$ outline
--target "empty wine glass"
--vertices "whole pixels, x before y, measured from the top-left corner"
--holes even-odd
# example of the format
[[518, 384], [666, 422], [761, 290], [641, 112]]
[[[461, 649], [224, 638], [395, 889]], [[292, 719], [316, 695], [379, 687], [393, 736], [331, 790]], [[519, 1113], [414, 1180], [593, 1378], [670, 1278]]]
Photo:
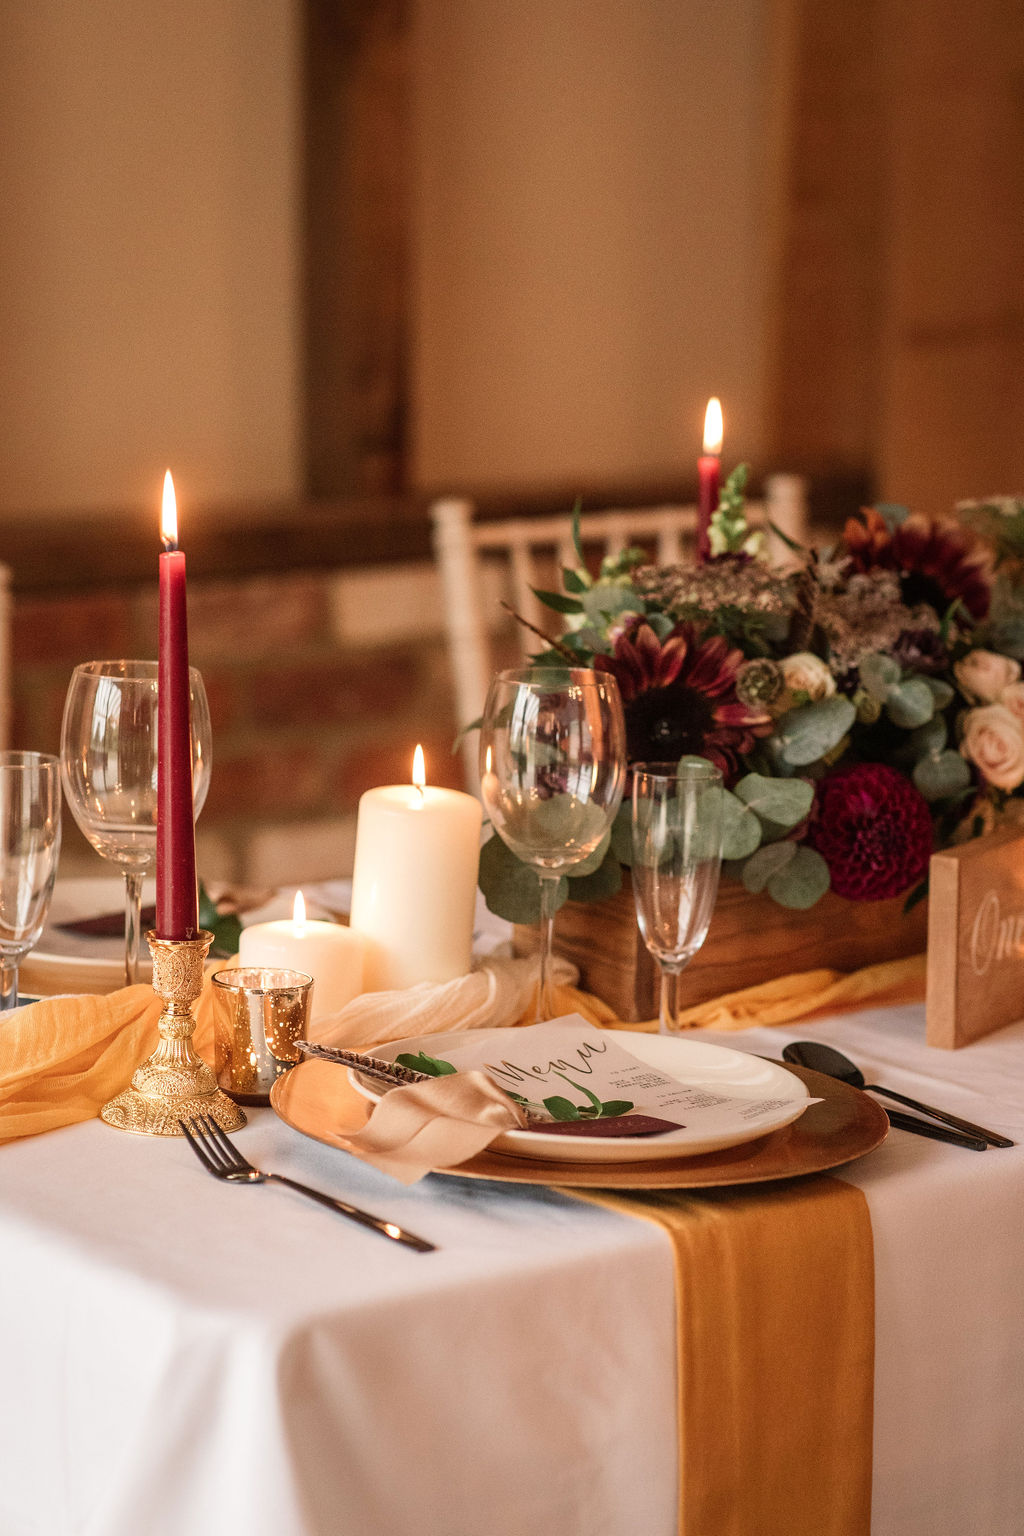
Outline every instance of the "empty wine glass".
[[[75, 668], [65, 702], [61, 743], [61, 773], [65, 794], [76, 823], [98, 854], [121, 867], [125, 881], [125, 984], [139, 980], [139, 946], [142, 884], [156, 857], [157, 787], [158, 664], [154, 661], [118, 660], [85, 663]], [[211, 726], [205, 690], [199, 671], [190, 668], [194, 816], [199, 816], [209, 785], [211, 757]]]
[[481, 796], [497, 833], [514, 854], [538, 872], [541, 895], [540, 975], [536, 1012], [538, 1021], [552, 1017], [551, 972], [553, 924], [562, 874], [596, 853], [610, 828], [621, 800], [625, 781], [625, 725], [618, 687], [611, 674], [583, 669], [546, 667], [498, 673], [490, 686], [480, 733]]
[[0, 753], [0, 1012], [18, 1006], [18, 967], [24, 956], [39, 942], [50, 903], [59, 856], [61, 836], [61, 814], [59, 760], [55, 755], [9, 751]]
[[661, 977], [659, 1027], [663, 1034], [679, 1030], [680, 975], [706, 938], [716, 899], [721, 859], [723, 801], [722, 774], [704, 759], [684, 759], [678, 764], [639, 763], [634, 765], [632, 827], [633, 860], [632, 877], [638, 921], [646, 947], [658, 962]]

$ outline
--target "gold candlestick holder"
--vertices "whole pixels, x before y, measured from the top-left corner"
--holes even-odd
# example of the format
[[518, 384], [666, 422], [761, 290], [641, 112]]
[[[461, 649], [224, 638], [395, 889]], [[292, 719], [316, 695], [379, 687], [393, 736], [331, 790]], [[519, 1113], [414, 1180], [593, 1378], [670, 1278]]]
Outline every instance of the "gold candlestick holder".
[[245, 1114], [218, 1087], [213, 1071], [195, 1051], [191, 1041], [196, 1025], [193, 1009], [202, 991], [204, 963], [214, 936], [202, 929], [193, 940], [161, 939], [152, 931], [145, 936], [153, 958], [153, 988], [164, 1004], [159, 1021], [160, 1042], [152, 1055], [134, 1072], [130, 1086], [103, 1107], [100, 1118], [113, 1127], [139, 1135], [181, 1136], [179, 1120], [201, 1115], [210, 1116], [224, 1131], [235, 1131], [246, 1124]]

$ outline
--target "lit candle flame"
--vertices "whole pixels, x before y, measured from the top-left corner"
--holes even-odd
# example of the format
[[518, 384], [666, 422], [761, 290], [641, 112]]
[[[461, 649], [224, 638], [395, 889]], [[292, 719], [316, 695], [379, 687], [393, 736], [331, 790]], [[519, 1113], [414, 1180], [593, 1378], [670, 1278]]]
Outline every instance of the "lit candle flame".
[[161, 538], [166, 550], [177, 550], [178, 534], [176, 498], [170, 469], [165, 472], [163, 487], [161, 522]]
[[422, 795], [426, 783], [425, 762], [422, 746], [417, 744], [414, 754], [412, 776], [412, 782]]
[[720, 400], [716, 397], [712, 397], [708, 402], [705, 419], [703, 445], [703, 452], [707, 455], [720, 455], [723, 439], [723, 420]]
[[489, 776], [492, 772], [492, 749], [489, 744], [486, 749], [485, 758], [485, 773]]
[[298, 890], [295, 895], [293, 906], [293, 923], [298, 926], [305, 926], [306, 918], [306, 908], [302, 891]]

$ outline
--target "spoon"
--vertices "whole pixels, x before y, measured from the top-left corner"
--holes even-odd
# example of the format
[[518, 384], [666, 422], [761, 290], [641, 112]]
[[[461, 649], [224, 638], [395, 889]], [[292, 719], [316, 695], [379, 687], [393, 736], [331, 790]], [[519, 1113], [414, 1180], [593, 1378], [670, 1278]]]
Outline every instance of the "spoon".
[[[833, 1047], [818, 1041], [806, 1041], [789, 1043], [783, 1050], [783, 1059], [811, 1070], [816, 1070], [861, 1089], [874, 1091], [942, 1122], [969, 1138], [976, 1138], [981, 1144], [978, 1149], [988, 1146], [1007, 1147], [1015, 1145], [1010, 1139], [879, 1085], [866, 1083], [863, 1074], [855, 1064]], [[892, 1121], [901, 1128], [916, 1130], [923, 1123], [902, 1116]], [[930, 1133], [922, 1128], [921, 1134]]]

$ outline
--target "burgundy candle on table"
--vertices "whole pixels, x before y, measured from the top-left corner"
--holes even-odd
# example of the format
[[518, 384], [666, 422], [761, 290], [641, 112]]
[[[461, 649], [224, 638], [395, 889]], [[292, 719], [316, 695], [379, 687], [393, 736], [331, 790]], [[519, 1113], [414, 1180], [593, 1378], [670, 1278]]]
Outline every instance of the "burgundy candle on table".
[[698, 461], [699, 490], [697, 554], [699, 563], [705, 561], [711, 553], [709, 532], [711, 520], [718, 506], [720, 491], [720, 455], [723, 438], [722, 412], [720, 402], [716, 396], [709, 400], [706, 412], [702, 454]]
[[198, 930], [198, 903], [193, 806], [189, 663], [187, 625], [185, 555], [177, 547], [177, 514], [173, 483], [169, 470], [164, 481], [161, 533], [164, 549], [159, 560], [158, 760], [157, 885], [156, 936], [162, 939], [194, 939]]

